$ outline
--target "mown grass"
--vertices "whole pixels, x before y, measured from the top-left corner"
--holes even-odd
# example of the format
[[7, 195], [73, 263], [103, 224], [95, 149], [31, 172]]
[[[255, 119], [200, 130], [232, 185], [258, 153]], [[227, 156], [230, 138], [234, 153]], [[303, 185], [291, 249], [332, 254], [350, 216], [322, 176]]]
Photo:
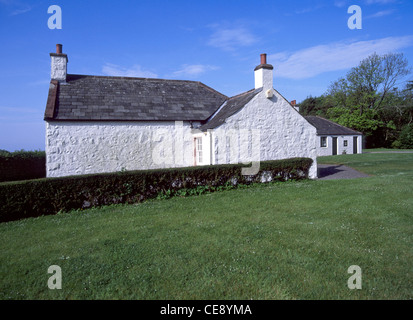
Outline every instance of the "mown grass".
[[[5, 299], [411, 299], [413, 295], [412, 283], [413, 249], [413, 198], [411, 193], [413, 173], [413, 154], [363, 154], [321, 158], [320, 162], [342, 163], [371, 174], [373, 177], [350, 180], [327, 180], [269, 184], [205, 195], [148, 202], [137, 205], [120, 205], [5, 223], [0, 225], [1, 250], [0, 255], [0, 298]], [[62, 290], [50, 290], [47, 286], [48, 275], [47, 270], [50, 265], [59, 265], [62, 270]], [[351, 290], [347, 287], [348, 269], [353, 264], [362, 268], [362, 290]]]
[[363, 149], [363, 153], [372, 153], [370, 152], [378, 153], [387, 152], [391, 153], [398, 152], [413, 152], [413, 149], [401, 149], [383, 148], [371, 148], [369, 149]]
[[366, 173], [369, 174], [384, 177], [393, 177], [400, 175], [410, 174], [413, 169], [413, 161], [412, 163], [413, 153], [392, 153], [390, 150], [382, 153], [370, 153], [351, 155], [342, 155], [321, 157], [317, 159], [319, 164], [341, 164], [346, 165]]

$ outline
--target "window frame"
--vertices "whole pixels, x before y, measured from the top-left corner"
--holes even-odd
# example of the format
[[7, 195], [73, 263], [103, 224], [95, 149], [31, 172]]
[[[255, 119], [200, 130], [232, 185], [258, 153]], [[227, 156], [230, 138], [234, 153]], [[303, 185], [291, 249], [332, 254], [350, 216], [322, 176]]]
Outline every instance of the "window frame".
[[[326, 148], [328, 147], [327, 140], [328, 142], [327, 136], [321, 136], [320, 139], [320, 147], [322, 148]], [[324, 140], [324, 146], [323, 143], [323, 138]]]

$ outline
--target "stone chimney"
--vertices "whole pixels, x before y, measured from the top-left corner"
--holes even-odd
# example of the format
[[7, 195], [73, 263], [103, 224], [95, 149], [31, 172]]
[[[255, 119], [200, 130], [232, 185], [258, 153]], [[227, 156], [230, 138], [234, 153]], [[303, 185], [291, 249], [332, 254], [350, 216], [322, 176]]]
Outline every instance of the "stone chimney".
[[255, 77], [255, 89], [261, 88], [262, 87], [264, 91], [271, 89], [273, 89], [273, 66], [269, 64], [267, 64], [267, 55], [265, 54], [261, 54], [261, 63], [254, 69]]
[[299, 107], [296, 103], [296, 100], [292, 100], [290, 103], [295, 109], [298, 113], [299, 111]]
[[57, 80], [60, 82], [66, 82], [67, 71], [67, 67], [68, 59], [67, 55], [62, 53], [62, 44], [56, 44], [56, 53], [50, 53], [51, 61], [51, 79], [53, 80]]

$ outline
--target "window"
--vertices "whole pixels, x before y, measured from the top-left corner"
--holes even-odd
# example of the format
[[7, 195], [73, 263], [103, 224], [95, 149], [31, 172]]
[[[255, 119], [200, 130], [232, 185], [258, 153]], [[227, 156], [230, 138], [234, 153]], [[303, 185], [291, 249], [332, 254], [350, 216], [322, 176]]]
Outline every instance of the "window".
[[327, 147], [327, 137], [320, 137], [320, 146], [323, 147]]
[[198, 164], [203, 162], [203, 158], [202, 143], [202, 137], [198, 137], [200, 138], [195, 138], [196, 148], [196, 159]]
[[348, 145], [348, 140], [344, 140], [343, 143], [344, 147], [347, 147]]

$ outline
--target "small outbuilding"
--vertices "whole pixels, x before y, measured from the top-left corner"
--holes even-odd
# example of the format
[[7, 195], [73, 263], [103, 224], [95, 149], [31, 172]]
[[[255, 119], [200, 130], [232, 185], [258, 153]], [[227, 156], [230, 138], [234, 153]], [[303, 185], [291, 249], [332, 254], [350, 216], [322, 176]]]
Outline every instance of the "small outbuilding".
[[355, 154], [362, 153], [362, 133], [340, 125], [334, 122], [318, 116], [305, 116], [306, 120], [316, 128], [317, 132], [317, 155], [322, 156], [346, 154]]

